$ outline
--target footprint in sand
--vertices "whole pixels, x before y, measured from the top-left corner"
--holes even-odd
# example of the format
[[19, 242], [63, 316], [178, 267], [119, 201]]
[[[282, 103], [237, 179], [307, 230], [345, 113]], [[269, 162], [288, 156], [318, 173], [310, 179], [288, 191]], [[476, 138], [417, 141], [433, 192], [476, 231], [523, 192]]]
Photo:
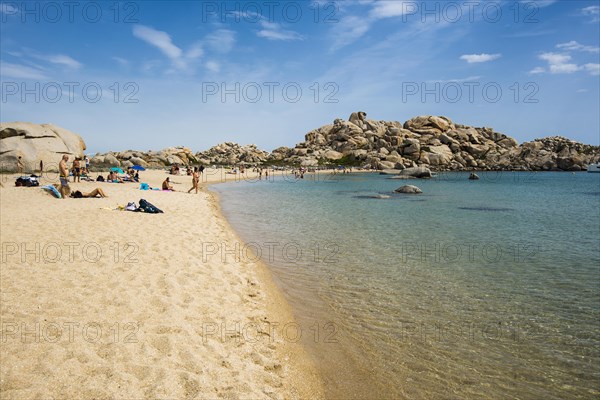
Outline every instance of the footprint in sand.
[[184, 398], [189, 399], [196, 398], [200, 393], [201, 389], [199, 384], [197, 380], [192, 378], [186, 373], [181, 373], [179, 376], [180, 383], [184, 391]]
[[170, 355], [172, 348], [170, 339], [166, 336], [155, 336], [157, 337], [152, 337], [150, 340], [150, 344], [163, 356], [170, 356]]

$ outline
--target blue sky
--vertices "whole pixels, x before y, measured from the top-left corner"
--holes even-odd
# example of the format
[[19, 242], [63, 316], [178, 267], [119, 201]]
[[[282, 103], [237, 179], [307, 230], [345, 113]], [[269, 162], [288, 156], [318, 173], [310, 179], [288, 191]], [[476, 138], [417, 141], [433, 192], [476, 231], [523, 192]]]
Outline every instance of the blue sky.
[[196, 152], [226, 140], [254, 144], [269, 150], [284, 145], [292, 147], [310, 130], [361, 110], [374, 120], [405, 120], [423, 114], [444, 115], [461, 124], [492, 127], [522, 142], [549, 135], [561, 135], [590, 144], [600, 144], [600, 1], [399, 1], [266, 1], [138, 2], [0, 2], [0, 38], [1, 120], [56, 124], [83, 135], [90, 152], [129, 149], [149, 150], [185, 144]]

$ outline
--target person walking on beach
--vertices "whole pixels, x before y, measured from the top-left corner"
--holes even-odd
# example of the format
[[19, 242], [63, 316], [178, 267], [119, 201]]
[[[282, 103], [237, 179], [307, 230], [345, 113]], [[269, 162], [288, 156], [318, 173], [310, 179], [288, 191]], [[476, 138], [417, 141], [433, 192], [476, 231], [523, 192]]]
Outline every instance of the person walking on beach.
[[194, 170], [192, 174], [192, 188], [188, 190], [188, 193], [195, 189], [195, 193], [198, 194], [199, 186], [199, 174], [198, 167], [194, 167]]
[[64, 154], [59, 164], [60, 182], [60, 192], [63, 199], [64, 199], [68, 196], [70, 192], [70, 188], [68, 182], [68, 177], [69, 173], [68, 169], [67, 162], [69, 158], [68, 155]]
[[24, 165], [22, 160], [22, 156], [19, 156], [17, 160], [17, 170], [19, 174], [22, 174], [24, 169]]

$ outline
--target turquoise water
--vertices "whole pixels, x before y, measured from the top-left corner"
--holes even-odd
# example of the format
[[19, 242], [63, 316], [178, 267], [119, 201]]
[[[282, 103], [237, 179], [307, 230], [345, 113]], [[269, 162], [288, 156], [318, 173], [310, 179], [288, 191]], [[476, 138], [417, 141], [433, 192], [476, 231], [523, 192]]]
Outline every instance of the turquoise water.
[[[330, 398], [491, 399], [535, 399], [598, 398], [600, 389], [600, 173], [479, 173], [481, 181], [469, 181], [466, 173], [447, 173], [427, 181], [399, 181], [382, 175], [366, 174], [308, 176], [303, 181], [279, 176], [268, 181], [231, 183], [214, 187], [220, 194], [224, 213], [238, 233], [269, 264], [275, 278], [292, 305], [302, 328], [302, 340], [321, 370]], [[415, 184], [425, 192], [420, 195], [395, 195], [392, 190], [405, 184]], [[387, 194], [390, 198], [370, 198], [377, 194]]]

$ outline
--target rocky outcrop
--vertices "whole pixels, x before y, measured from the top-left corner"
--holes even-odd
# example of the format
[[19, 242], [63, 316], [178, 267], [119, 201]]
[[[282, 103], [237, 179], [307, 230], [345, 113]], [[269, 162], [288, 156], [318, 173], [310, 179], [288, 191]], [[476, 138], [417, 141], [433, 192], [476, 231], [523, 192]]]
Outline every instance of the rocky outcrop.
[[419, 116], [402, 123], [395, 121], [379, 121], [368, 119], [365, 112], [360, 111], [351, 114], [347, 121], [337, 118], [333, 123], [306, 133], [304, 142], [298, 143], [294, 149], [277, 150], [268, 158], [289, 164], [306, 166], [325, 165], [352, 165], [384, 171], [404, 170], [420, 166], [438, 170], [555, 170], [576, 171], [585, 169], [587, 165], [600, 160], [600, 147], [585, 145], [560, 137], [539, 139], [519, 145], [515, 139], [486, 127], [472, 127], [454, 123], [451, 119], [443, 116]]
[[59, 162], [64, 153], [70, 156], [71, 161], [76, 157], [83, 157], [86, 146], [82, 138], [75, 133], [51, 124], [37, 124], [25, 122], [0, 123], [0, 170], [7, 172], [17, 172], [17, 159], [20, 157], [24, 167], [24, 172], [31, 172], [39, 170], [40, 161], [43, 161], [45, 171], [57, 171]]
[[[187, 147], [174, 147], [156, 151], [128, 151], [97, 154], [90, 158], [92, 168], [98, 169], [115, 166], [125, 167], [140, 165], [149, 168], [163, 168], [172, 164], [189, 165], [248, 165], [271, 164], [309, 167], [342, 165], [376, 169], [403, 178], [412, 178], [415, 168], [426, 173], [418, 178], [431, 177], [431, 171], [459, 170], [526, 170], [547, 171], [551, 170], [574, 171], [585, 170], [590, 163], [600, 162], [600, 147], [582, 144], [559, 136], [539, 139], [519, 145], [515, 139], [486, 127], [475, 127], [458, 124], [443, 116], [418, 116], [402, 123], [397, 121], [380, 121], [369, 119], [364, 111], [351, 113], [349, 120], [335, 119], [332, 123], [308, 132], [303, 141], [293, 148], [281, 147], [269, 153], [252, 145], [243, 146], [236, 143], [226, 142], [195, 154]], [[56, 165], [62, 154], [82, 156], [85, 146], [83, 140], [76, 134], [51, 125], [38, 125], [26, 123], [0, 124], [1, 141], [0, 160], [5, 170], [14, 171], [18, 155], [22, 156], [25, 164], [39, 164], [40, 159], [47, 165]]]
[[114, 166], [126, 168], [135, 165], [139, 165], [148, 168], [161, 168], [175, 164], [184, 165], [197, 164], [198, 161], [191, 150], [185, 147], [171, 147], [158, 151], [149, 151], [145, 152], [129, 150], [121, 152], [98, 153], [90, 158], [90, 168], [96, 170]]
[[516, 149], [507, 153], [500, 157], [490, 159], [490, 162], [502, 169], [507, 168], [521, 170], [548, 171], [552, 170], [573, 171], [579, 171], [587, 169], [587, 165], [600, 161], [600, 147], [582, 144], [560, 136], [548, 137], [524, 143]]
[[[225, 142], [202, 152], [194, 153], [188, 147], [173, 147], [157, 151], [142, 152], [129, 150], [122, 152], [113, 152], [97, 154], [91, 158], [90, 162], [92, 169], [102, 169], [113, 166], [128, 167], [135, 165], [139, 165], [149, 168], [163, 168], [174, 164], [185, 165], [237, 165], [241, 164], [256, 165], [263, 163], [271, 156], [268, 152], [258, 149], [254, 144], [242, 146], [236, 143]], [[281, 150], [280, 161], [288, 155], [287, 150]]]
[[206, 151], [197, 153], [196, 156], [200, 163], [207, 165], [230, 165], [245, 164], [249, 165], [260, 164], [266, 161], [269, 157], [269, 153], [263, 150], [258, 149], [256, 145], [252, 144], [243, 146], [236, 143], [226, 142], [213, 147]]

